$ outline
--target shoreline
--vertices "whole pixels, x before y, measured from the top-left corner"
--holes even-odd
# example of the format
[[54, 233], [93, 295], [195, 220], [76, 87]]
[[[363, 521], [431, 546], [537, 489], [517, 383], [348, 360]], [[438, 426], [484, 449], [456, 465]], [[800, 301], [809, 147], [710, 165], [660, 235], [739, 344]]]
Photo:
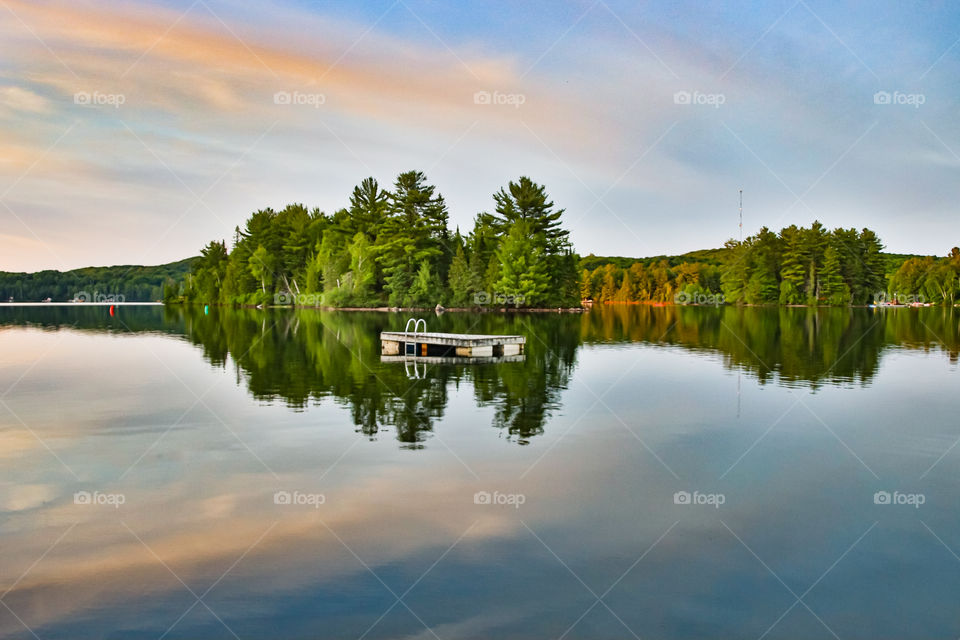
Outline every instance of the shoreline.
[[[198, 306], [240, 309], [309, 309], [328, 312], [424, 313], [515, 313], [589, 313], [594, 306], [641, 306], [664, 307], [683, 307], [782, 308], [833, 309], [850, 309], [951, 308], [951, 305], [914, 306], [910, 305], [885, 305], [881, 306], [863, 305], [851, 305], [843, 306], [792, 304], [787, 305], [775, 304], [748, 304], [732, 305], [698, 304], [694, 303], [686, 304], [647, 301], [635, 302], [609, 302], [589, 304], [582, 307], [556, 308], [463, 307], [442, 308], [439, 312], [435, 307], [342, 307], [303, 305], [231, 305], [177, 302], [173, 303], [125, 303], [129, 305]], [[26, 303], [34, 306], [67, 305], [71, 303]], [[22, 306], [15, 303], [6, 303], [10, 306]], [[69, 306], [84, 306], [82, 303]], [[960, 303], [952, 306], [960, 308]]]
[[[329, 312], [334, 311], [364, 312], [397, 313], [409, 312], [414, 313], [423, 313], [427, 312], [444, 313], [450, 312], [459, 313], [582, 313], [589, 310], [582, 307], [564, 308], [517, 308], [499, 307], [493, 308], [471, 307], [442, 308], [439, 312], [435, 307], [333, 307], [329, 306], [269, 305], [265, 306], [253, 305], [239, 305], [232, 308], [261, 309], [310, 309]], [[231, 305], [212, 305], [210, 306], [226, 307]]]

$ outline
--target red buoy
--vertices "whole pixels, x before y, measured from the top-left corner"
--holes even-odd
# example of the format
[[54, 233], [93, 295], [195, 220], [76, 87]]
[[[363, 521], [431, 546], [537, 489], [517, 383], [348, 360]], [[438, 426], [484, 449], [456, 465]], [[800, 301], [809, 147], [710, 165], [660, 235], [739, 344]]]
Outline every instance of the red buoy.
[[112, 316], [116, 315], [115, 314], [115, 306], [113, 305], [111, 305], [109, 309], [109, 314]]

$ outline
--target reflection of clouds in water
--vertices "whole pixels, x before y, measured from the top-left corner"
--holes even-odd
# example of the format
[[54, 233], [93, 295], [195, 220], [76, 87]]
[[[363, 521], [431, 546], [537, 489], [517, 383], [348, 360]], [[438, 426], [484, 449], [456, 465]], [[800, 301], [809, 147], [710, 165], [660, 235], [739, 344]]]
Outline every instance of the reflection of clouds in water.
[[[601, 505], [577, 494], [612, 463], [610, 459], [581, 461], [577, 453], [558, 448], [549, 455], [553, 459], [522, 482], [522, 489], [531, 495], [522, 511], [474, 505], [473, 496], [477, 490], [516, 490], [519, 463], [529, 465], [540, 451], [510, 448], [522, 458], [498, 460], [489, 456], [488, 424], [484, 413], [457, 419], [458, 430], [443, 436], [485, 480], [479, 484], [456, 458], [439, 447], [419, 464], [397, 452], [392, 442], [360, 444], [317, 486], [319, 474], [329, 468], [357, 435], [341, 429], [324, 431], [325, 439], [309, 431], [321, 414], [342, 415], [342, 408], [331, 406], [303, 414], [300, 423], [289, 422], [283, 440], [294, 444], [298, 434], [317, 444], [315, 453], [297, 451], [280, 461], [267, 457], [282, 477], [277, 481], [220, 429], [191, 431], [182, 441], [172, 432], [124, 483], [112, 483], [120, 467], [105, 475], [105, 490], [123, 491], [127, 502], [119, 509], [74, 505], [70, 498], [78, 486], [71, 481], [59, 487], [62, 500], [39, 510], [5, 534], [2, 554], [21, 572], [71, 523], [80, 524], [33, 569], [9, 596], [26, 620], [67, 623], [75, 614], [106, 605], [121, 607], [129, 592], [160, 601], [175, 597], [182, 587], [120, 523], [125, 522], [189, 585], [211, 583], [276, 521], [271, 533], [245, 557], [237, 574], [248, 576], [247, 584], [228, 587], [255, 599], [263, 588], [278, 595], [359, 575], [365, 570], [319, 523], [321, 518], [374, 568], [399, 564], [421, 556], [430, 562], [471, 525], [475, 525], [459, 547], [457, 556], [477, 563], [490, 560], [477, 545], [481, 541], [526, 539], [518, 518], [532, 522], [573, 519], [586, 504]], [[84, 445], [90, 433], [85, 428], [72, 435], [58, 434], [57, 445], [78, 467], [96, 468], [102, 455]], [[328, 499], [320, 511], [273, 505], [273, 490], [279, 487], [323, 491]], [[42, 447], [17, 463], [20, 475], [42, 467], [63, 478], [66, 474]], [[160, 433], [125, 430], [123, 451], [145, 450]], [[188, 464], [176, 456], [181, 446], [192, 446]], [[237, 391], [226, 385], [219, 392], [232, 394]], [[260, 426], [269, 437], [270, 421]], [[234, 445], [225, 451], [220, 446], [224, 441]], [[456, 397], [469, 398], [469, 388]]]
[[[24, 618], [42, 625], [66, 620], [78, 611], [108, 603], [115, 607], [131, 596], [167, 599], [166, 592], [176, 594], [183, 586], [168, 580], [161, 563], [124, 528], [124, 522], [189, 586], [209, 584], [248, 549], [237, 575], [255, 576], [246, 584], [229, 586], [251, 597], [260, 589], [284, 592], [326, 583], [364, 572], [363, 568], [324, 527], [324, 522], [373, 568], [403, 562], [406, 558], [440, 552], [475, 524], [461, 544], [467, 547], [478, 540], [513, 536], [519, 526], [515, 512], [498, 509], [479, 510], [471, 498], [476, 487], [455, 460], [444, 464], [368, 478], [354, 486], [327, 489], [327, 502], [318, 511], [308, 507], [274, 505], [272, 497], [276, 481], [266, 474], [215, 475], [197, 471], [177, 483], [126, 493], [127, 502], [118, 510], [63, 501], [36, 513], [34, 522], [4, 536], [5, 564], [21, 572], [48, 548], [66, 523], [78, 522], [77, 527], [16, 585], [8, 600]], [[315, 472], [281, 476], [280, 486], [311, 486]], [[253, 549], [248, 548], [272, 525], [268, 535]], [[412, 491], [406, 485], [425, 489]]]
[[519, 611], [513, 612], [495, 611], [497, 612], [489, 612], [452, 623], [439, 624], [415, 633], [403, 637], [409, 640], [434, 640], [438, 637], [447, 638], [481, 637], [493, 631], [523, 618], [523, 613]]
[[[790, 413], [721, 481], [720, 476], [795, 400], [797, 391], [744, 379], [742, 416], [736, 417], [735, 383], [715, 357], [672, 346], [581, 347], [568, 386], [557, 397], [562, 407], [527, 448], [505, 443], [489, 428], [494, 406], [477, 407], [477, 385], [524, 384], [525, 368], [488, 370], [447, 389], [445, 415], [436, 419], [434, 437], [421, 452], [401, 451], [392, 437], [370, 442], [352, 429], [349, 409], [327, 400], [296, 413], [281, 405], [262, 406], [231, 367], [212, 370], [189, 343], [155, 337], [33, 332], [29, 348], [41, 350], [57, 337], [64, 341], [30, 372], [11, 403], [82, 478], [77, 483], [30, 434], [2, 416], [0, 452], [10, 484], [0, 487], [0, 500], [6, 507], [0, 550], [4, 591], [74, 523], [78, 523], [5, 599], [30, 626], [100, 630], [125, 621], [162, 632], [192, 601], [188, 592], [125, 527], [127, 523], [191, 588], [201, 593], [249, 550], [213, 593], [212, 607], [229, 621], [309, 624], [320, 600], [342, 599], [346, 609], [324, 609], [338, 630], [365, 619], [355, 638], [393, 599], [322, 524], [326, 524], [400, 594], [470, 526], [474, 527], [411, 595], [415, 610], [449, 634], [495, 635], [502, 628], [524, 636], [562, 633], [593, 598], [523, 526], [521, 518], [599, 594], [676, 521], [681, 521], [606, 599], [642, 636], [668, 629], [671, 635], [760, 635], [793, 599], [724, 527], [721, 518], [800, 593], [876, 518], [883, 521], [811, 596], [811, 606], [845, 637], [902, 628], [864, 605], [869, 600], [903, 596], [899, 589], [932, 581], [940, 594], [956, 593], [936, 540], [900, 511], [872, 512], [876, 480], [800, 405]], [[874, 373], [870, 386], [844, 390], [830, 385], [802, 397], [894, 489], [898, 478], [915, 479], [930, 465], [938, 441], [955, 441], [953, 377], [944, 374], [943, 357], [915, 352], [898, 353]], [[220, 379], [206, 400], [280, 478], [276, 478], [203, 408], [162, 438], [123, 481], [116, 480], [194, 400], [149, 352], [134, 346], [141, 338], [199, 394]], [[924, 519], [952, 545], [956, 537], [938, 505], [955, 504], [955, 491], [946, 481], [957, 467], [950, 455], [933, 471]], [[675, 506], [671, 498], [677, 490], [721, 491], [728, 499], [720, 510]], [[72, 504], [74, 490], [122, 491], [127, 501], [120, 509]], [[522, 492], [527, 499], [520, 510], [473, 504], [475, 491]], [[603, 401], [681, 476], [676, 481], [595, 397], [626, 373]], [[275, 490], [324, 493], [322, 507], [274, 505]], [[608, 636], [619, 628], [600, 608], [578, 633]], [[415, 619], [410, 628], [385, 625], [384, 635], [419, 637]], [[885, 567], [895, 567], [897, 585], [872, 580]], [[2, 635], [23, 633], [14, 619], [2, 618]], [[56, 379], [60, 402], [39, 393]], [[276, 392], [283, 386], [266, 376], [255, 383]], [[926, 629], [949, 627], [936, 611]], [[1, 382], [22, 370], [0, 369]], [[186, 618], [182, 634], [201, 628]], [[845, 632], [844, 619], [860, 625]]]

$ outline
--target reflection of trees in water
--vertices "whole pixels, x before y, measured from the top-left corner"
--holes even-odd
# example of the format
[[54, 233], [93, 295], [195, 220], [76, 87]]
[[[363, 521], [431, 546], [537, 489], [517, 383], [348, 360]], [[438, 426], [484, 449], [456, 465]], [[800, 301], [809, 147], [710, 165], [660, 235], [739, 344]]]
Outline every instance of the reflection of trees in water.
[[480, 365], [427, 365], [425, 377], [409, 377], [404, 365], [380, 362], [379, 331], [397, 328], [407, 317], [396, 314], [210, 308], [206, 314], [202, 307], [121, 308], [114, 318], [101, 307], [0, 307], [0, 324], [97, 331], [178, 334], [201, 349], [205, 358], [216, 367], [233, 367], [238, 384], [244, 384], [255, 399], [266, 402], [281, 400], [297, 411], [329, 398], [348, 409], [358, 432], [374, 439], [384, 427], [392, 428], [403, 447], [418, 448], [448, 406], [450, 386], [471, 385], [477, 406], [493, 408], [493, 425], [522, 445], [543, 432], [548, 417], [560, 407], [561, 395], [569, 382], [580, 345], [638, 342], [672, 345], [721, 356], [726, 367], [753, 374], [761, 381], [816, 389], [825, 384], [867, 384], [875, 375], [884, 349], [944, 349], [954, 364], [960, 354], [959, 312], [951, 308], [881, 310], [732, 307], [655, 307], [647, 305], [610, 305], [585, 314], [447, 314], [427, 317], [430, 330], [463, 333], [523, 334], [528, 338], [524, 362]]
[[578, 318], [565, 313], [540, 319], [522, 315], [493, 314], [475, 315], [452, 314], [429, 318], [431, 331], [522, 334], [528, 338], [524, 362], [481, 365], [429, 365], [423, 378], [410, 377], [403, 365], [380, 363], [379, 332], [395, 326], [403, 317], [391, 314], [302, 311], [212, 310], [206, 316], [200, 308], [188, 307], [178, 310], [184, 315], [187, 337], [204, 350], [205, 357], [220, 367], [230, 359], [255, 399], [266, 401], [281, 399], [296, 410], [329, 396], [347, 407], [359, 432], [374, 438], [384, 426], [391, 426], [404, 447], [419, 448], [436, 420], [443, 417], [451, 384], [471, 384], [478, 405], [494, 407], [494, 424], [521, 444], [543, 431], [546, 419], [559, 405], [559, 396], [573, 369], [578, 339]]
[[952, 308], [896, 309], [753, 307], [701, 307], [633, 305], [607, 305], [581, 317], [581, 338], [585, 344], [611, 342], [644, 342], [668, 344], [722, 355], [726, 368], [743, 370], [756, 376], [762, 384], [772, 380], [788, 386], [807, 386], [815, 390], [824, 384], [866, 384], [876, 375], [881, 354], [887, 347], [943, 349], [954, 364], [960, 354], [960, 335], [957, 310]]
[[109, 332], [115, 333], [146, 332], [161, 334], [180, 335], [184, 334], [184, 328], [181, 313], [166, 313], [161, 305], [139, 306], [116, 306], [115, 315], [110, 315], [110, 305], [52, 304], [21, 306], [0, 303], [0, 328], [11, 326], [33, 327], [44, 329], [74, 329], [82, 331]]
[[542, 433], [547, 417], [560, 406], [560, 392], [566, 388], [575, 365], [576, 351], [579, 345], [576, 329], [579, 319], [566, 313], [553, 316], [519, 316], [514, 319], [509, 332], [527, 336], [525, 363], [486, 365], [473, 380], [475, 397], [481, 406], [490, 405], [495, 407], [494, 426], [503, 429], [520, 444], [527, 444], [530, 438]]

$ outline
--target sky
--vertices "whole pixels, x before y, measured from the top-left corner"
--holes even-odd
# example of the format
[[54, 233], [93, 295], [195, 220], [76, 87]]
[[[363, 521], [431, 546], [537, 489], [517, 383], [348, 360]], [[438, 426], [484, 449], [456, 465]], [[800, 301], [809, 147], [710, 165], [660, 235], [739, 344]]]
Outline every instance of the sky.
[[953, 2], [778, 0], [763, 2], [568, 0], [441, 2], [433, 0], [113, 2], [0, 0], [0, 271], [30, 271], [116, 264], [159, 264], [194, 255], [211, 239], [228, 239], [254, 210], [299, 202], [331, 213], [347, 205], [351, 189], [368, 175], [389, 186], [401, 171], [421, 169], [449, 203], [451, 226], [468, 231], [477, 212], [492, 210], [492, 193], [523, 174], [547, 186], [580, 254], [650, 256], [717, 247], [738, 235], [738, 191], [743, 190], [744, 234], [819, 220], [829, 227], [872, 227], [892, 252], [944, 255], [956, 244], [960, 183], [960, 7]]

